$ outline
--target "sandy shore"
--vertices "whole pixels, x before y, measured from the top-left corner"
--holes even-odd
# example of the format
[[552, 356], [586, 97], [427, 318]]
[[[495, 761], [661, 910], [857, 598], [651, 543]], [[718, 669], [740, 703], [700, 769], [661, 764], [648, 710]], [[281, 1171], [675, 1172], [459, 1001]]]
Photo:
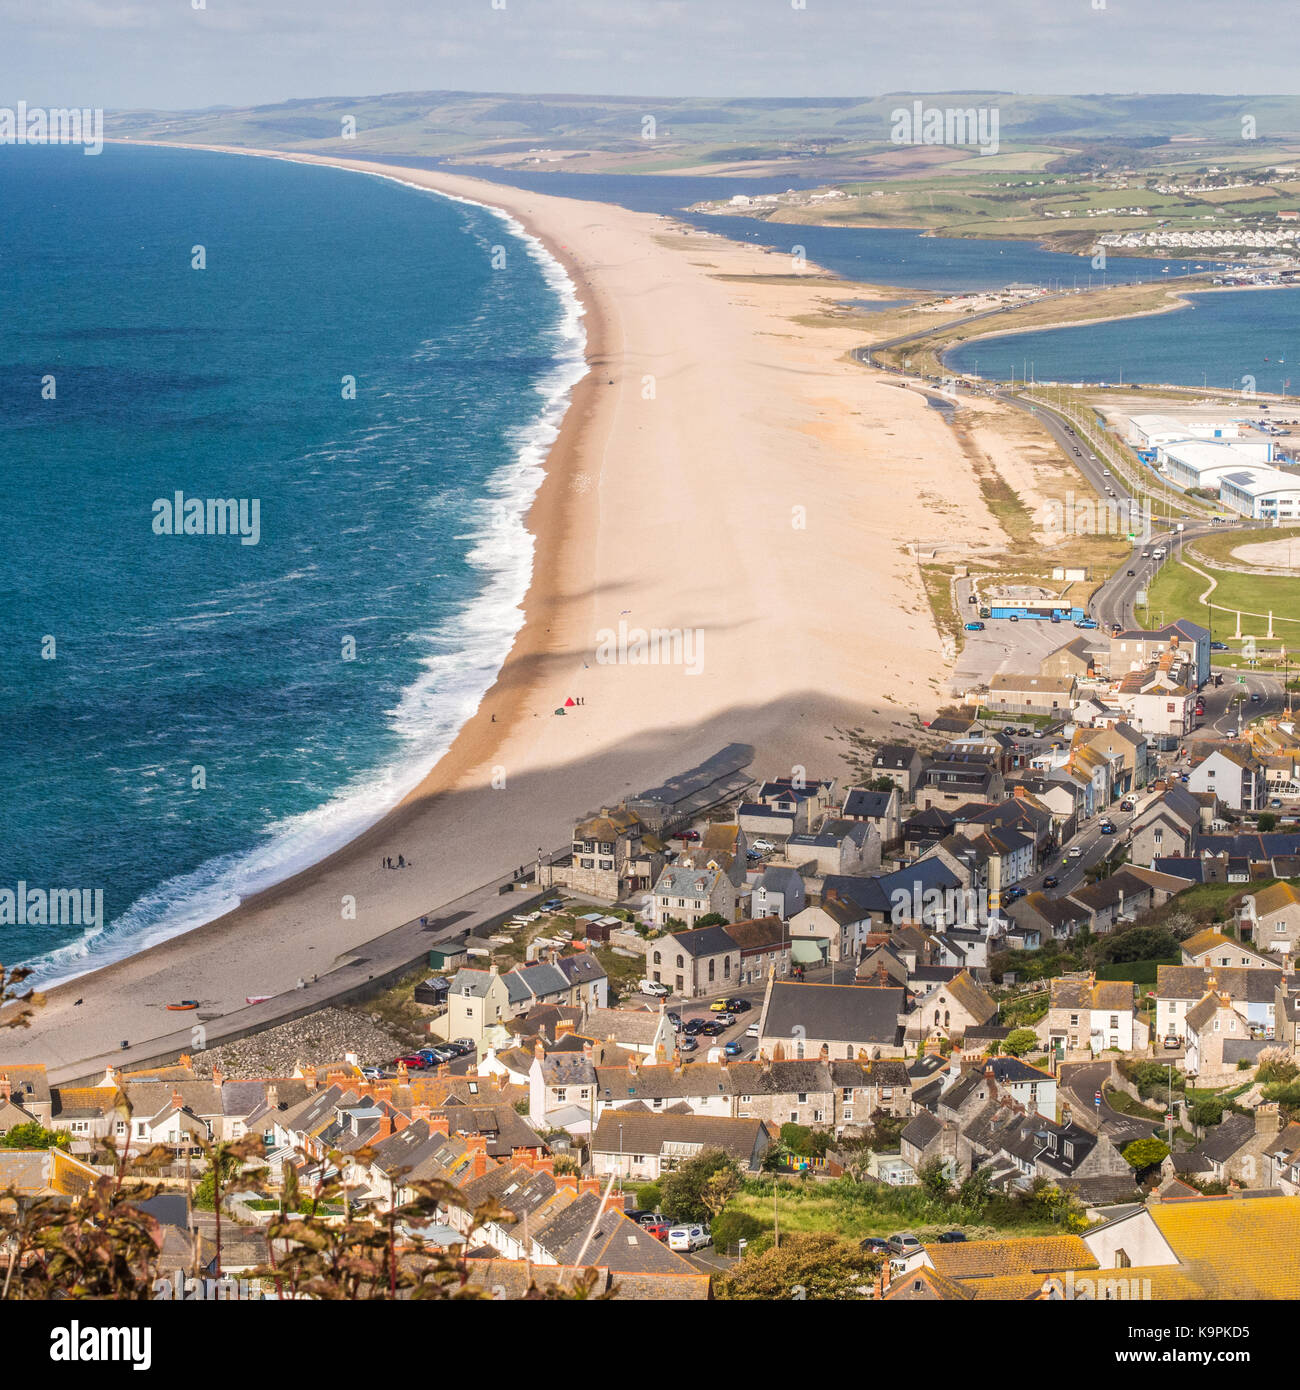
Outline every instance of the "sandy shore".
[[[577, 388], [527, 525], [538, 541], [523, 627], [499, 679], [445, 757], [401, 805], [346, 848], [204, 927], [51, 992], [34, 1028], [0, 1040], [0, 1060], [42, 1060], [53, 1067], [171, 1032], [179, 1017], [164, 1010], [166, 1000], [197, 997], [209, 1015], [237, 1010], [249, 994], [273, 994], [330, 969], [368, 940], [568, 840], [574, 818], [694, 765], [733, 740], [758, 746], [758, 775], [842, 773], [836, 726], [891, 732], [937, 705], [946, 662], [907, 542], [957, 533], [974, 540], [1000, 536], [948, 426], [922, 399], [848, 360], [859, 334], [822, 315], [847, 289], [843, 282], [793, 275], [785, 258], [622, 208], [526, 192], [452, 175], [310, 156], [500, 206], [541, 237], [566, 266], [586, 305], [589, 373]], [[697, 633], [698, 675], [681, 665], [601, 664], [594, 655], [601, 633], [620, 624]], [[401, 874], [383, 871], [381, 857], [402, 853], [414, 866]], [[569, 696], [584, 702], [561, 718], [552, 713]], [[356, 898], [355, 919], [342, 917], [344, 898]]]

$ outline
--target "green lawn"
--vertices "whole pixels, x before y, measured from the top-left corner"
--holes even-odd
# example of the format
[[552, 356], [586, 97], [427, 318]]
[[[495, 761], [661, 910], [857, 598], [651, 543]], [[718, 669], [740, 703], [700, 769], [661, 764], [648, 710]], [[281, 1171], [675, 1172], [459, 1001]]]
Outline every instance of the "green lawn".
[[1213, 629], [1216, 640], [1229, 640], [1236, 630], [1236, 612], [1242, 611], [1241, 631], [1244, 636], [1264, 637], [1268, 629], [1267, 617], [1249, 617], [1249, 613], [1272, 614], [1278, 621], [1273, 635], [1290, 647], [1300, 642], [1300, 580], [1278, 576], [1256, 576], [1198, 566], [1218, 582], [1209, 599], [1215, 610], [1212, 623], [1208, 607], [1198, 600], [1209, 586], [1206, 579], [1179, 561], [1166, 563], [1149, 590], [1147, 609], [1138, 615], [1153, 623], [1162, 617], [1166, 624], [1182, 616]]
[[[972, 1238], [1042, 1235], [1058, 1229], [1047, 1213], [1002, 1197], [992, 1197], [982, 1209], [967, 1209], [953, 1200], [933, 1196], [920, 1187], [892, 1187], [869, 1181], [857, 1182], [849, 1178], [824, 1181], [782, 1178], [776, 1181], [777, 1208], [781, 1233], [833, 1233], [850, 1240], [909, 1231], [924, 1239], [960, 1227]], [[773, 1221], [773, 1180], [746, 1180], [727, 1208], [743, 1211], [771, 1230]]]

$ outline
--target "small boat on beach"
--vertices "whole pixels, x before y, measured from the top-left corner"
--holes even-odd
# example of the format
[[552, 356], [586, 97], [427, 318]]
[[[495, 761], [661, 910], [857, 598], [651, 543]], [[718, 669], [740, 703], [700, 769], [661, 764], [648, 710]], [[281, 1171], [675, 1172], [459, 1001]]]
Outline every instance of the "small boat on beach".
[[190, 1011], [198, 1008], [198, 1000], [183, 1000], [177, 1003], [170, 1003], [165, 1006], [170, 1011]]
[[273, 997], [269, 995], [257, 995], [255, 996], [246, 996], [246, 1004], [251, 1005], [264, 1002]]

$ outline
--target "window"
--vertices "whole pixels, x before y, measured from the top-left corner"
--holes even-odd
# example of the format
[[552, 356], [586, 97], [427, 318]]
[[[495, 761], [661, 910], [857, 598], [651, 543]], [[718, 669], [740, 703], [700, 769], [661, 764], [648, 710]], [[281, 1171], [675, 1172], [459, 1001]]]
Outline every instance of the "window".
[[590, 869], [594, 868], [594, 860], [590, 858], [583, 858], [581, 861], [581, 867], [585, 869]]
[[660, 951], [656, 950], [653, 954], [653, 963], [658, 966], [662, 963]]
[[807, 1103], [807, 1093], [797, 1093], [797, 1101], [799, 1104], [803, 1104]]

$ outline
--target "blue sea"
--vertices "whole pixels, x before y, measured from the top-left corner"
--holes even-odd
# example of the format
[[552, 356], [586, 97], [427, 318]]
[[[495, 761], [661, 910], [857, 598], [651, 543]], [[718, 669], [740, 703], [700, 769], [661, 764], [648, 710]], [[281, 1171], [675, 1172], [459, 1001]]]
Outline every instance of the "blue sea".
[[[407, 791], [436, 760], [492, 681], [520, 623], [533, 546], [522, 524], [573, 383], [583, 374], [581, 313], [564, 272], [523, 229], [489, 210], [374, 176], [235, 155], [109, 145], [95, 158], [76, 148], [3, 147], [0, 162], [0, 506], [6, 537], [0, 560], [0, 888], [103, 888], [104, 928], [0, 924], [0, 961], [33, 960], [46, 983], [107, 962], [218, 914], [353, 837]], [[236, 499], [259, 521], [256, 545], [230, 534], [159, 534], [154, 523], [174, 497]]]
[[1003, 336], [970, 342], [944, 355], [951, 368], [995, 379], [1024, 378], [1027, 369], [1038, 381], [1128, 383], [1157, 383], [1286, 394], [1300, 394], [1300, 287], [1264, 290], [1223, 290], [1189, 296], [1189, 307], [1150, 317]]

